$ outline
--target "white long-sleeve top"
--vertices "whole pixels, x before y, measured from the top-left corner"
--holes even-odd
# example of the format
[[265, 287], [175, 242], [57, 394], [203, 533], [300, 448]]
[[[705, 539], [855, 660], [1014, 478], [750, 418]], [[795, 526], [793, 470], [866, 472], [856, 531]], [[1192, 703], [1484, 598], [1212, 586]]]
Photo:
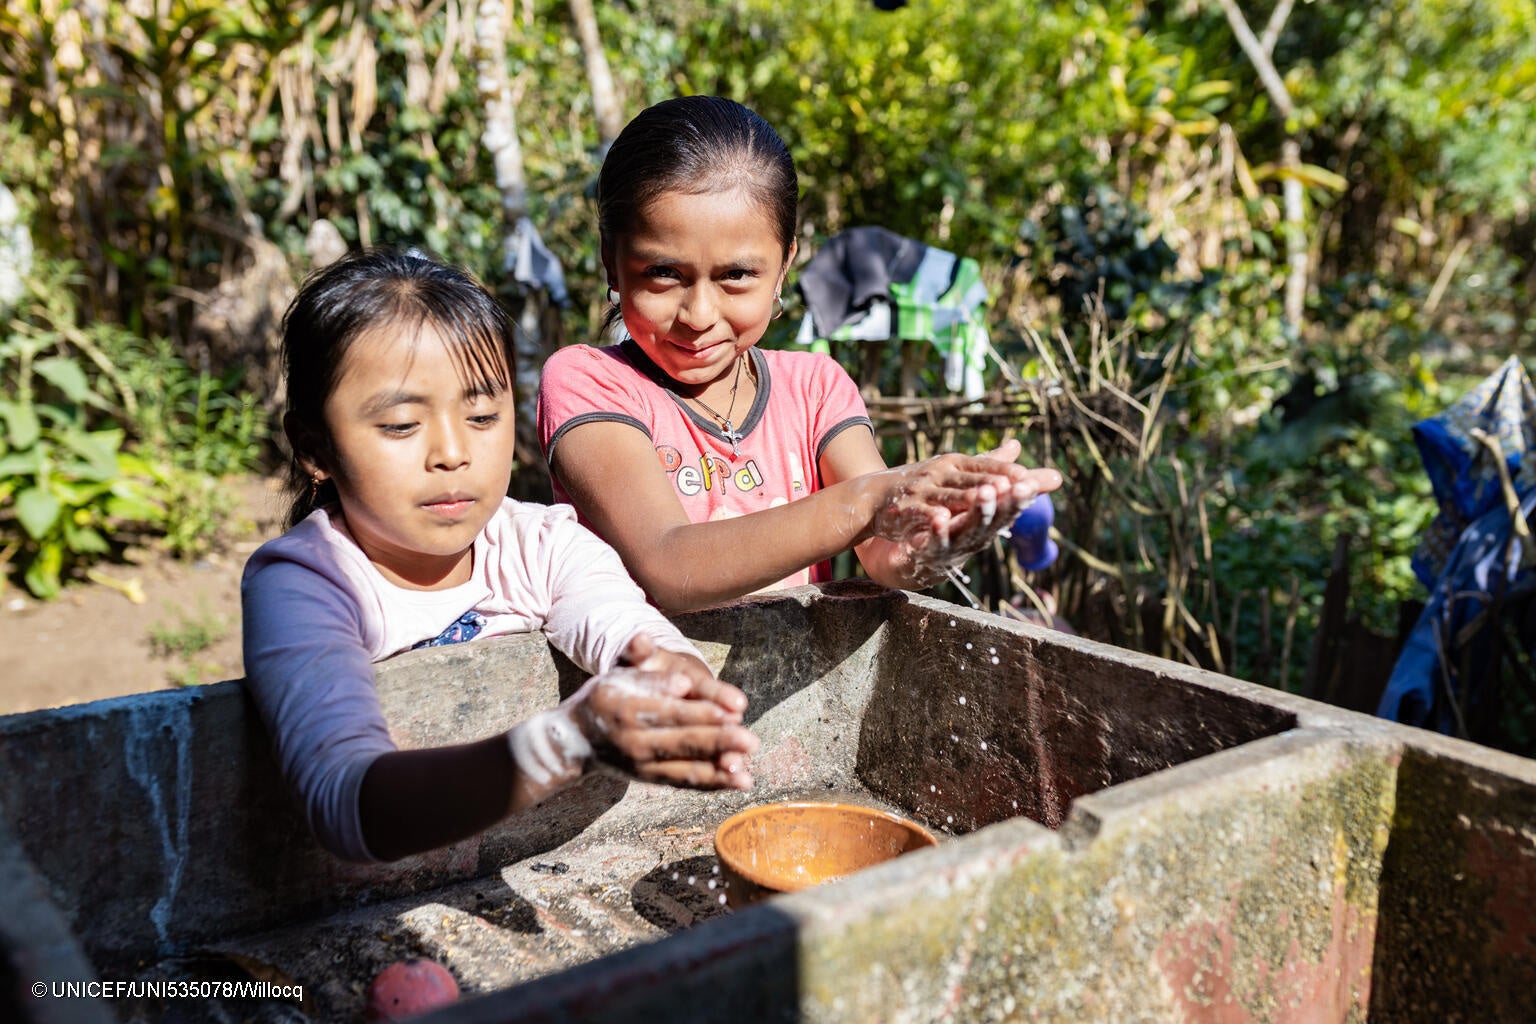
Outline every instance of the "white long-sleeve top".
[[665, 649], [699, 655], [673, 624], [647, 602], [613, 550], [580, 524], [569, 505], [541, 506], [507, 499], [475, 541], [472, 578], [463, 585], [439, 591], [412, 591], [387, 582], [343, 528], [320, 509], [284, 535], [263, 545], [248, 561], [242, 579], [244, 680], [270, 733], [281, 772], [302, 803], [312, 830], [327, 849], [349, 860], [375, 860], [363, 840], [359, 811], [361, 780], [376, 757], [395, 749], [376, 694], [373, 664], [412, 647], [537, 630], [581, 668], [597, 674], [615, 666], [631, 638], [644, 631]]

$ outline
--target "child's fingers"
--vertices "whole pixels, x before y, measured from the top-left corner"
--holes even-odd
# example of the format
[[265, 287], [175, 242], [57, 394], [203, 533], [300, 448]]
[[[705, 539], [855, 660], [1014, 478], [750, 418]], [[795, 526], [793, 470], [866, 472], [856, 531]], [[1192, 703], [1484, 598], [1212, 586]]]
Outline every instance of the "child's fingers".
[[609, 697], [596, 693], [590, 704], [591, 715], [602, 723], [603, 731], [611, 737], [624, 732], [682, 727], [718, 727], [737, 724], [742, 720], [740, 712], [728, 709], [712, 701], [685, 698], [677, 693], [649, 696], [630, 693]]
[[704, 789], [729, 789], [746, 790], [752, 788], [754, 780], [750, 770], [743, 764], [734, 770], [716, 763], [701, 761], [681, 760], [675, 761], [657, 762], [646, 766], [638, 776], [646, 781], [662, 783], [685, 788]]
[[1022, 443], [1017, 439], [1011, 438], [1006, 440], [996, 448], [986, 452], [978, 453], [980, 457], [988, 458], [1003, 462], [1014, 463], [1022, 454]]
[[747, 698], [740, 690], [717, 679], [707, 667], [695, 658], [685, 656], [657, 647], [650, 637], [639, 633], [629, 644], [622, 660], [640, 671], [671, 676], [666, 692], [672, 696], [687, 696], [706, 701], [710, 701], [739, 717], [747, 705]]
[[720, 726], [689, 726], [631, 730], [611, 737], [611, 746], [600, 756], [642, 779], [651, 777], [656, 765], [671, 762], [699, 762], [713, 765], [740, 766], [759, 748], [759, 740], [750, 730], [738, 725]]
[[1046, 493], [1059, 489], [1064, 484], [1064, 478], [1058, 470], [1047, 468], [1026, 469], [1024, 484], [1034, 487], [1035, 494]]
[[698, 673], [687, 676], [690, 686], [688, 696], [699, 701], [707, 702], [724, 710], [738, 719], [748, 706], [748, 699], [743, 691], [712, 676]]
[[649, 635], [642, 632], [632, 637], [626, 646], [624, 653], [620, 659], [621, 663], [632, 667], [644, 669], [654, 668], [656, 666], [644, 664], [648, 661], [653, 661], [660, 652], [654, 641]]
[[1009, 487], [1026, 479], [1030, 471], [1021, 466], [973, 456], [948, 455], [940, 457], [922, 465], [922, 475], [927, 481], [958, 489], [969, 489], [985, 484], [999, 485]]

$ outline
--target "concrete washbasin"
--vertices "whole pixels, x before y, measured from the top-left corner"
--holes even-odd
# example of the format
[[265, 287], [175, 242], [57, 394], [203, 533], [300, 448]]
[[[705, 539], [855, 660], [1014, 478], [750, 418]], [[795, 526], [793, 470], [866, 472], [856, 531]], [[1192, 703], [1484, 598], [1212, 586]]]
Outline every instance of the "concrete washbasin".
[[[700, 794], [594, 776], [523, 817], [448, 849], [389, 865], [344, 865], [317, 848], [277, 776], [262, 729], [237, 682], [0, 718], [0, 941], [10, 976], [0, 1016], [27, 1021], [204, 1019], [194, 1003], [148, 998], [31, 999], [33, 982], [252, 978], [303, 986], [304, 1001], [238, 1002], [242, 1019], [358, 1021], [368, 978], [392, 960], [426, 954], [454, 971], [465, 998], [423, 1020], [438, 1021], [1105, 1021], [1536, 1020], [1536, 763], [1169, 662], [902, 593], [849, 584], [797, 589], [678, 618], [722, 676], [748, 691], [750, 723], [763, 739], [752, 794]], [[925, 826], [940, 842], [830, 884], [729, 909], [711, 843], [718, 824], [749, 805], [799, 799], [844, 801], [884, 809]], [[534, 635], [410, 653], [379, 667], [379, 690], [398, 742], [414, 747], [483, 737], [574, 691], [581, 674]]]

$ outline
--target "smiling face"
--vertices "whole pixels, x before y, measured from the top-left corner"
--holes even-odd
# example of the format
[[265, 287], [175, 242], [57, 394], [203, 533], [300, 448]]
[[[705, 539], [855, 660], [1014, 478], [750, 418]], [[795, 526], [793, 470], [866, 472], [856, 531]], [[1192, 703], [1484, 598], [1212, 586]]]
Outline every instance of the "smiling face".
[[786, 261], [777, 226], [763, 206], [742, 190], [702, 194], [663, 192], [638, 211], [632, 231], [608, 241], [604, 248], [604, 262], [619, 299], [627, 331], [652, 360], [677, 382], [701, 389], [733, 372], [738, 355], [762, 339], [795, 247]]
[[386, 580], [415, 589], [441, 589], [467, 581], [472, 567], [472, 542], [501, 505], [513, 468], [515, 430], [512, 391], [491, 380], [475, 380], [430, 323], [411, 331], [381, 329], [358, 339], [347, 352], [336, 384], [324, 403], [324, 416], [334, 455], [330, 465], [314, 466], [312, 472], [335, 483], [346, 528]]

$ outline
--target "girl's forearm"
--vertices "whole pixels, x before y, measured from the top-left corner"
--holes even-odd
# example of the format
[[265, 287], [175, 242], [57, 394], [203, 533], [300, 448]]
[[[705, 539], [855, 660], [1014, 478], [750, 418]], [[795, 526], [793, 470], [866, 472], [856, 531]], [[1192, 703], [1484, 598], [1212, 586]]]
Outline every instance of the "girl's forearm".
[[539, 780], [516, 765], [505, 733], [484, 740], [451, 747], [392, 752], [378, 757], [365, 774], [358, 797], [362, 831], [370, 853], [377, 859], [389, 861], [446, 845], [479, 833], [514, 812], [530, 807], [579, 777]]
[[632, 575], [664, 612], [675, 613], [733, 599], [751, 593], [862, 543], [871, 537], [875, 512], [885, 493], [879, 480], [872, 476], [844, 481], [787, 504], [731, 518], [675, 525], [626, 545], [621, 537], [614, 539]]

